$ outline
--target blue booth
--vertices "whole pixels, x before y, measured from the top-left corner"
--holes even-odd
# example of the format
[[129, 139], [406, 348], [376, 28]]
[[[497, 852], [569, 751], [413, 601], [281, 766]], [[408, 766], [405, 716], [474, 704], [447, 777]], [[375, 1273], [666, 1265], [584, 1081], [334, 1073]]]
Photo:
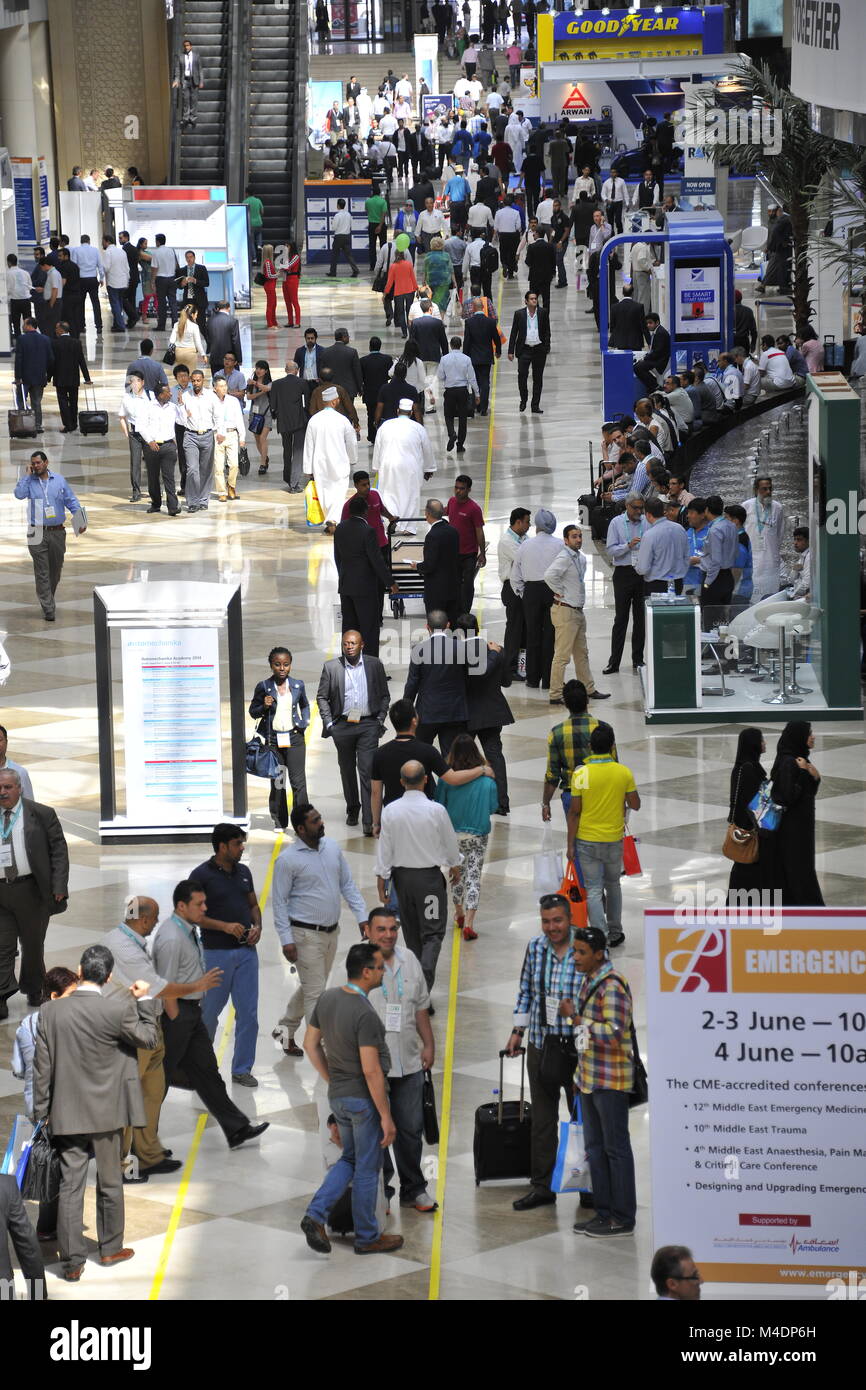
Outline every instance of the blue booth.
[[723, 219], [716, 211], [679, 211], [669, 217], [663, 231], [633, 232], [616, 236], [606, 242], [600, 254], [598, 294], [603, 381], [603, 413], [606, 420], [618, 413], [631, 413], [635, 400], [647, 393], [644, 386], [634, 374], [634, 353], [608, 348], [610, 304], [608, 259], [619, 244], [640, 242], [663, 245], [665, 257], [665, 290], [659, 317], [671, 336], [670, 372], [686, 370], [699, 360], [712, 367], [721, 351], [726, 351], [733, 342], [733, 252], [725, 239]]

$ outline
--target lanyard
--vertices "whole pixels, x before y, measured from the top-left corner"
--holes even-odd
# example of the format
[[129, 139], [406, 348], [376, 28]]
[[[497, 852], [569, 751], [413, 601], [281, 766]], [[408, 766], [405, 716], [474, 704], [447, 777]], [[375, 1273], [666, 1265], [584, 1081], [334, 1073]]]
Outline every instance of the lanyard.
[[172, 914], [173, 919], [180, 927], [184, 933], [196, 947], [201, 967], [203, 974], [205, 971], [205, 963], [201, 941], [194, 926], [191, 931], [182, 918], [181, 919], [177, 913]]
[[554, 970], [554, 958], [560, 967], [559, 985], [560, 993], [560, 997], [562, 997], [561, 992], [563, 973], [566, 965], [568, 953], [560, 960], [555, 958], [555, 954], [548, 946], [545, 950], [544, 979], [544, 992], [545, 996], [550, 993], [551, 989]]
[[[402, 966], [398, 965], [394, 975], [397, 987], [397, 999], [398, 1003], [402, 1001], [404, 991], [403, 987], [402, 972]], [[384, 975], [383, 973], [382, 989], [382, 993], [386, 1003], [388, 1002], [388, 998]], [[351, 985], [347, 987], [353, 988]]]
[[347, 983], [345, 987], [348, 990], [354, 992], [365, 1000], [369, 1004], [371, 1008], [373, 1007], [365, 991], [359, 987], [351, 983]]
[[756, 498], [755, 505], [755, 516], [758, 535], [762, 538], [765, 527], [773, 525], [772, 512], [772, 505], [771, 501], [765, 508]]
[[[0, 834], [0, 839], [5, 841], [10, 839], [15, 826], [21, 814], [23, 803], [19, 800], [17, 808], [13, 816], [10, 818], [8, 826], [4, 828]], [[4, 811], [4, 817], [9, 813]]]
[[120, 924], [120, 930], [141, 949], [143, 953], [147, 956], [147, 949], [145, 941], [136, 933], [132, 931], [123, 924]]

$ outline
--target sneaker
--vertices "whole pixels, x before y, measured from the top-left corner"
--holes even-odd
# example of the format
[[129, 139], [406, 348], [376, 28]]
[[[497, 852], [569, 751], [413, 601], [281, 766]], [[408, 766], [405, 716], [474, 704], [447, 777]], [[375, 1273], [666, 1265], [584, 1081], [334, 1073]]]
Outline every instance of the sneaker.
[[400, 1206], [406, 1208], [413, 1208], [418, 1211], [424, 1213], [435, 1212], [438, 1208], [438, 1204], [430, 1195], [428, 1191], [425, 1189], [414, 1198], [406, 1201], [400, 1200]]
[[[583, 1234], [591, 1238], [606, 1238], [618, 1236], [631, 1236], [634, 1232], [634, 1224], [627, 1225], [623, 1223], [617, 1223], [611, 1220], [601, 1220], [600, 1218], [595, 1221], [591, 1221], [583, 1225]], [[575, 1225], [575, 1230], [579, 1229]]]
[[610, 1218], [604, 1218], [597, 1216], [585, 1221], [578, 1221], [573, 1224], [573, 1233], [580, 1234], [596, 1236], [600, 1234], [606, 1234], [610, 1226]]
[[257, 1087], [259, 1083], [255, 1077], [250, 1073], [234, 1074], [233, 1072], [232, 1077], [233, 1083], [252, 1088]]
[[607, 948], [614, 948], [622, 945], [625, 941], [625, 936], [624, 932], [620, 931], [608, 936]]

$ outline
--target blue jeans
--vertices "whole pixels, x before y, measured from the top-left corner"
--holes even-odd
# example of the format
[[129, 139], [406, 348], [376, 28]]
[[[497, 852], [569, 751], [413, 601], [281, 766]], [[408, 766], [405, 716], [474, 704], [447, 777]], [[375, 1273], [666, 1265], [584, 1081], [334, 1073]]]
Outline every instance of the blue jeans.
[[250, 1073], [254, 1068], [258, 1030], [257, 1010], [259, 986], [259, 967], [256, 949], [248, 947], [222, 950], [205, 949], [206, 969], [220, 968], [224, 973], [221, 982], [202, 996], [201, 1005], [202, 1018], [209, 1036], [213, 1042], [219, 1017], [230, 997], [236, 1011], [235, 1035], [232, 1072], [236, 1075]]
[[[394, 1158], [400, 1181], [400, 1201], [408, 1203], [414, 1201], [426, 1188], [426, 1182], [420, 1167], [423, 1144], [423, 1070], [407, 1075], [389, 1078], [389, 1102], [397, 1133], [393, 1146]], [[384, 1150], [384, 1173], [386, 1185], [390, 1182], [394, 1169], [389, 1150]]]
[[628, 1092], [598, 1089], [590, 1093], [581, 1093], [585, 1145], [591, 1175], [594, 1204], [599, 1217], [633, 1227], [636, 1217], [636, 1197], [634, 1163], [630, 1142], [628, 1122]]
[[381, 1147], [382, 1131], [378, 1110], [370, 1099], [341, 1097], [331, 1099], [331, 1108], [339, 1126], [343, 1149], [341, 1157], [331, 1169], [309, 1205], [307, 1214], [324, 1227], [331, 1210], [350, 1184], [352, 1188], [352, 1209], [356, 1246], [375, 1242], [380, 1234], [376, 1213], [377, 1190], [384, 1151]]
[[587, 894], [587, 905], [590, 927], [596, 927], [607, 935], [622, 932], [622, 896], [620, 880], [623, 865], [622, 856], [622, 839], [611, 842], [591, 842], [577, 839], [575, 843], [581, 866]]
[[107, 287], [107, 291], [115, 327], [122, 329], [126, 328], [126, 320], [124, 316], [123, 303], [125, 291], [121, 288]]

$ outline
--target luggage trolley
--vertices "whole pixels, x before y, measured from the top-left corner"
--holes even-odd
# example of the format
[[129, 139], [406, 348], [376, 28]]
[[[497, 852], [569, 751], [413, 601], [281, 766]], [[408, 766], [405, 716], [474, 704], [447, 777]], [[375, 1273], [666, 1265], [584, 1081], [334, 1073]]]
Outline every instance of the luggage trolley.
[[[389, 526], [388, 530], [389, 552], [389, 562], [392, 583], [397, 585], [398, 593], [389, 595], [394, 618], [423, 616], [425, 612], [423, 596], [423, 577], [411, 566], [410, 561], [422, 559], [424, 537], [416, 535], [394, 534]], [[425, 525], [425, 517], [400, 518]], [[418, 605], [417, 610], [407, 614], [406, 603]]]

